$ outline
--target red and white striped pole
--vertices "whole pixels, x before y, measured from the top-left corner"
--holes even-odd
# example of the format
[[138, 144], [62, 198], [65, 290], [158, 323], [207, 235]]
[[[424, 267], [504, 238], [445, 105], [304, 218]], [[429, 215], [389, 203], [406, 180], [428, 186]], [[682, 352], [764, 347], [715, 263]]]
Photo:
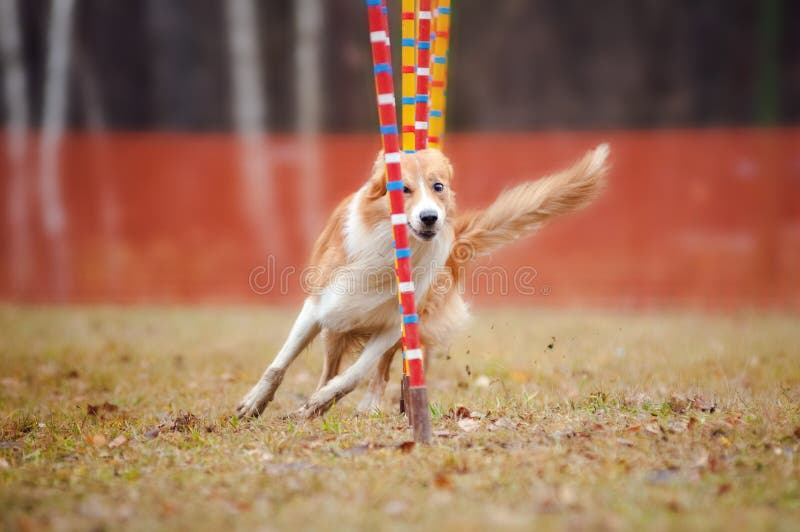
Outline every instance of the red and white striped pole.
[[379, 119], [386, 166], [387, 192], [390, 203], [390, 211], [395, 249], [395, 269], [398, 286], [402, 324], [402, 340], [409, 377], [408, 403], [406, 407], [413, 427], [415, 441], [426, 443], [431, 441], [431, 426], [420, 343], [412, 272], [411, 257], [404, 204], [400, 146], [390, 49], [388, 45], [388, 16], [381, 0], [365, 0], [367, 5]]

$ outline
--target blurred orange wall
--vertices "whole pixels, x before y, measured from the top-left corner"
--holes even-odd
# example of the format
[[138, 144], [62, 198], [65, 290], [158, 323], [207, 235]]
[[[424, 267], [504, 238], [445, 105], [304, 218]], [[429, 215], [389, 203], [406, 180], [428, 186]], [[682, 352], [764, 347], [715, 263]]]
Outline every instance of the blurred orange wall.
[[[535, 272], [532, 291], [488, 294], [488, 286], [466, 286], [469, 299], [542, 305], [583, 305], [619, 307], [688, 306], [705, 308], [764, 307], [800, 309], [800, 128], [738, 129], [467, 134], [448, 136], [445, 149], [455, 165], [459, 207], [485, 206], [503, 187], [558, 170], [601, 141], [611, 142], [613, 167], [607, 191], [600, 201], [580, 214], [553, 223], [534, 238], [525, 240], [482, 263]], [[294, 303], [303, 296], [296, 276], [265, 294], [254, 293], [250, 277], [261, 287], [272, 253], [275, 268], [304, 267], [310, 245], [304, 223], [319, 225], [339, 200], [362, 184], [378, 150], [378, 135], [323, 136], [319, 141], [323, 214], [308, 218], [308, 185], [301, 185], [301, 161], [309, 156], [298, 139], [288, 136], [268, 136], [263, 143], [279, 209], [266, 214], [267, 230], [244, 208], [246, 194], [240, 176], [240, 147], [235, 136], [225, 134], [119, 133], [100, 135], [71, 133], [64, 139], [59, 166], [67, 225], [62, 236], [44, 234], [35, 157], [27, 161], [28, 212], [24, 226], [11, 227], [9, 199], [10, 165], [6, 151], [0, 152], [0, 197], [4, 198], [0, 243], [0, 298], [10, 302], [223, 302]]]

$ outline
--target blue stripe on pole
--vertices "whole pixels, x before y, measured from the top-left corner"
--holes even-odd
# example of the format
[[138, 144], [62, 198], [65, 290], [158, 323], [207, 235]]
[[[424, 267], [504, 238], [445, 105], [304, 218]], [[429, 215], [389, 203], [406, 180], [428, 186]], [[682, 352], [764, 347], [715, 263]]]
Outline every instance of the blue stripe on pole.
[[446, 64], [448, 58], [439, 56], [434, 56], [433, 59], [434, 63], [441, 64]]
[[431, 110], [429, 114], [433, 117], [442, 117], [442, 111], [438, 110]]
[[408, 47], [412, 47], [415, 46], [415, 39], [413, 38], [403, 38], [401, 41], [402, 46]]
[[410, 97], [402, 97], [401, 100], [402, 104], [406, 105], [410, 104], [414, 104], [416, 102], [416, 98], [412, 96]]
[[396, 256], [398, 259], [407, 258], [411, 256], [411, 252], [410, 248], [400, 248], [396, 249]]
[[419, 319], [418, 315], [416, 314], [410, 314], [408, 315], [403, 315], [402, 319], [404, 324], [414, 323], [418, 323]]
[[411, 154], [415, 153], [415, 150], [404, 150], [403, 149], [404, 153]]
[[403, 181], [388, 181], [386, 185], [386, 187], [388, 191], [392, 191], [403, 190], [404, 186]]
[[428, 41], [420, 41], [417, 46], [418, 46], [419, 49], [423, 49], [427, 50], [430, 49], [430, 42]]
[[375, 65], [374, 70], [376, 74], [384, 72], [392, 73], [391, 65], [388, 63], [379, 63]]
[[380, 6], [381, 4], [381, 0], [366, 0], [366, 5], [369, 7], [373, 7]]
[[417, 96], [416, 94], [416, 100], [419, 102], [427, 103], [428, 101], [428, 96], [426, 95], [422, 95], [418, 94]]
[[402, 304], [398, 306], [399, 312], [402, 316], [403, 310], [403, 306]]
[[386, 15], [388, 12], [388, 8], [385, 6], [383, 6], [382, 9], [382, 14]]
[[384, 126], [380, 126], [380, 131], [382, 135], [385, 135], [398, 134], [398, 130], [397, 125], [386, 125]]
[[450, 14], [451, 8], [449, 7], [440, 7], [438, 8], [439, 14]]

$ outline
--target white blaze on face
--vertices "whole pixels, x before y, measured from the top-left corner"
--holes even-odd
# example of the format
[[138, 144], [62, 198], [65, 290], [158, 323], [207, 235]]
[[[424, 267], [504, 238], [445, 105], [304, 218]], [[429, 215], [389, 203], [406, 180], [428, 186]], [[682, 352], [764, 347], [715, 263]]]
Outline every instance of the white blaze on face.
[[[420, 230], [438, 230], [444, 222], [444, 212], [435, 200], [427, 182], [421, 172], [418, 160], [417, 165], [419, 170], [418, 177], [418, 186], [421, 193], [421, 198], [412, 209], [411, 214], [412, 223], [415, 229]], [[422, 213], [432, 211], [436, 213], [437, 217], [437, 221], [435, 225], [431, 227], [426, 226], [421, 219]]]

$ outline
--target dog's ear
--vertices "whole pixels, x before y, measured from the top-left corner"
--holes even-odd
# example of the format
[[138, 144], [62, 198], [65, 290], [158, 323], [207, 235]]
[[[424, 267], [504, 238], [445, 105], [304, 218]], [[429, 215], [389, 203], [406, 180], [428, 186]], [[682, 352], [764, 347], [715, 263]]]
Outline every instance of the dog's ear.
[[366, 198], [370, 200], [378, 199], [386, 194], [386, 168], [383, 149], [381, 150], [378, 155], [373, 166], [369, 180], [366, 189]]

